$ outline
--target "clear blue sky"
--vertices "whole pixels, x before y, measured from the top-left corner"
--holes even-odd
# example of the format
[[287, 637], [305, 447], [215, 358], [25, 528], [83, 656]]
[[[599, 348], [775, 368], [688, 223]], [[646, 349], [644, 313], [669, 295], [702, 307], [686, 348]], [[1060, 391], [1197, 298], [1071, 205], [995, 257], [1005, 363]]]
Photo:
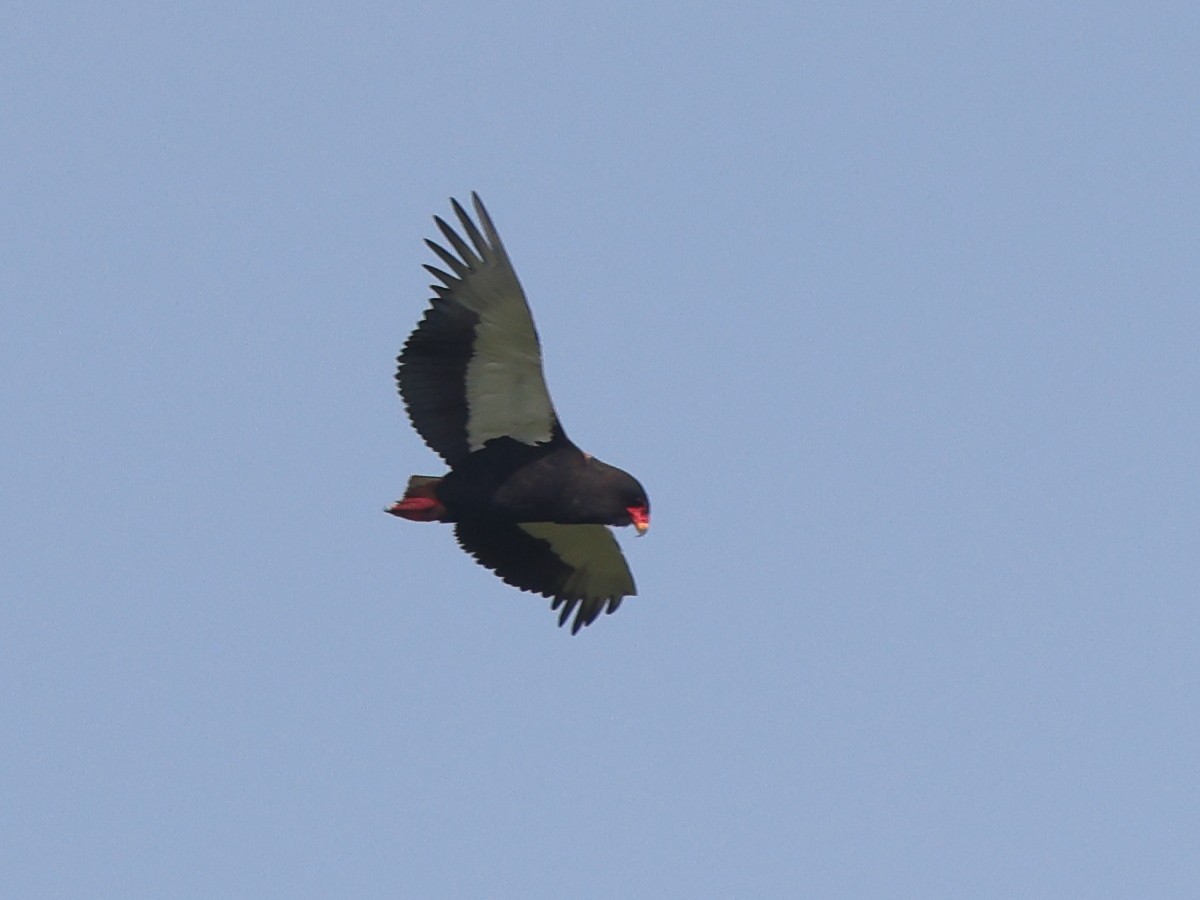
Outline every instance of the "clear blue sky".
[[[0, 455], [0, 867], [9, 897], [406, 897], [1195, 897], [1200, 878], [1200, 475], [1200, 165], [1200, 13], [1195, 3], [684, 3], [66, 4], [16, 1], [1, 12]], [[655, 525], [642, 541], [621, 533], [642, 593], [577, 637], [559, 630], [542, 600], [510, 590], [456, 549], [449, 529], [384, 516], [410, 474], [440, 471], [407, 423], [392, 384], [393, 358], [426, 304], [431, 218], [475, 188], [489, 205], [529, 294], [545, 346], [548, 382], [569, 434], [584, 448], [637, 474], [652, 495]]]

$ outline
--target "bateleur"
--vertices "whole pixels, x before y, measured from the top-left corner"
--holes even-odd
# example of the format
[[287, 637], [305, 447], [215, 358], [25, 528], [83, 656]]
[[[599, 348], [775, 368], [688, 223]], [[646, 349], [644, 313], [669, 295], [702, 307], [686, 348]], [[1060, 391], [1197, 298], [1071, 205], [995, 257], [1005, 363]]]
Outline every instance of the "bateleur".
[[407, 520], [454, 523], [459, 546], [510, 585], [550, 598], [562, 626], [573, 616], [572, 633], [593, 622], [601, 612], [614, 613], [624, 597], [636, 594], [633, 577], [609, 526], [633, 525], [640, 535], [650, 526], [647, 492], [633, 476], [586, 454], [567, 438], [548, 393], [543, 374], [539, 340], [527, 301], [496, 228], [477, 195], [471, 194], [478, 225], [456, 200], [450, 200], [466, 239], [438, 216], [434, 219], [450, 249], [426, 240], [446, 269], [424, 266], [437, 280], [430, 306], [398, 356], [397, 384], [411, 422], [426, 444], [450, 466], [443, 477], [411, 476], [404, 496], [386, 511]]

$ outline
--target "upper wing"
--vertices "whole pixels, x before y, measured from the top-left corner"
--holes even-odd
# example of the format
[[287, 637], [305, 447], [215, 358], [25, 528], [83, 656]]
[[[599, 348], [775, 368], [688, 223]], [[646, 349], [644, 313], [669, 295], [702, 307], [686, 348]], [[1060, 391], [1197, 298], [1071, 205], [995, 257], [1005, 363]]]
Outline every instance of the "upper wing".
[[559, 621], [561, 627], [575, 611], [572, 633], [593, 622], [601, 612], [614, 613], [625, 596], [637, 594], [634, 581], [625, 559], [612, 533], [603, 525], [566, 525], [554, 523], [510, 523], [487, 520], [473, 520], [456, 523], [456, 537], [464, 550], [510, 585], [552, 598], [552, 609], [561, 609]]
[[442, 283], [431, 286], [437, 296], [398, 357], [397, 383], [412, 422], [426, 443], [452, 466], [493, 438], [505, 436], [530, 445], [551, 441], [558, 422], [544, 379], [539, 341], [527, 301], [497, 231], [479, 197], [472, 192], [473, 205], [483, 233], [456, 200], [451, 201], [470, 245], [441, 218], [434, 219], [455, 254], [432, 241], [425, 241], [451, 272], [428, 265], [424, 267]]

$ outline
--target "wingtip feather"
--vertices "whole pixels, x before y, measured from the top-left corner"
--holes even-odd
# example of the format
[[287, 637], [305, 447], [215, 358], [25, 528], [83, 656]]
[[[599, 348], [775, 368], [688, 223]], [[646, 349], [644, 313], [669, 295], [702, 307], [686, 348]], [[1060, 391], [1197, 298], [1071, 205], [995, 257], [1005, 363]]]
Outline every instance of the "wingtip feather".
[[[482, 259], [471, 249], [454, 228], [439, 216], [435, 216], [434, 221], [443, 235], [466, 264], [469, 269], [482, 263]], [[452, 201], [457, 211], [462, 209], [456, 201]]]
[[[461, 223], [463, 228], [476, 250], [480, 259], [486, 260], [494, 256], [491, 246], [480, 231], [478, 227], [462, 205], [455, 199], [451, 197], [451, 204]], [[473, 191], [472, 196], [476, 197]]]

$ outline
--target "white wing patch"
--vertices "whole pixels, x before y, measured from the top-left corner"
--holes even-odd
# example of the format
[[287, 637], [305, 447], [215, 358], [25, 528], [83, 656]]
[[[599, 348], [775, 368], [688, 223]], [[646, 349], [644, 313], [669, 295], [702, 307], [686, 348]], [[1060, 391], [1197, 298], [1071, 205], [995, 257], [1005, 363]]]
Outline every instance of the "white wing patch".
[[560, 594], [564, 596], [593, 601], [618, 600], [623, 597], [636, 594], [635, 584], [627, 563], [611, 531], [605, 526], [592, 524], [520, 523], [518, 527], [533, 537], [547, 542], [555, 555], [573, 570]]
[[466, 371], [467, 439], [470, 450], [477, 451], [493, 438], [507, 436], [529, 445], [551, 441], [556, 416], [544, 381], [538, 337], [525, 300], [518, 285], [514, 291], [487, 292], [479, 306], [472, 307], [479, 315], [473, 354]]
[[467, 444], [471, 452], [480, 450], [491, 439], [506, 436], [530, 445], [551, 441], [556, 417], [544, 380], [539, 340], [525, 296], [497, 231], [477, 195], [472, 195], [482, 234], [457, 202], [452, 202], [474, 249], [440, 219], [436, 220], [447, 240], [458, 253], [460, 259], [433, 242], [426, 242], [453, 271], [453, 276], [431, 268], [445, 283], [445, 288], [434, 287], [441, 298], [474, 312], [478, 318], [465, 378]]

